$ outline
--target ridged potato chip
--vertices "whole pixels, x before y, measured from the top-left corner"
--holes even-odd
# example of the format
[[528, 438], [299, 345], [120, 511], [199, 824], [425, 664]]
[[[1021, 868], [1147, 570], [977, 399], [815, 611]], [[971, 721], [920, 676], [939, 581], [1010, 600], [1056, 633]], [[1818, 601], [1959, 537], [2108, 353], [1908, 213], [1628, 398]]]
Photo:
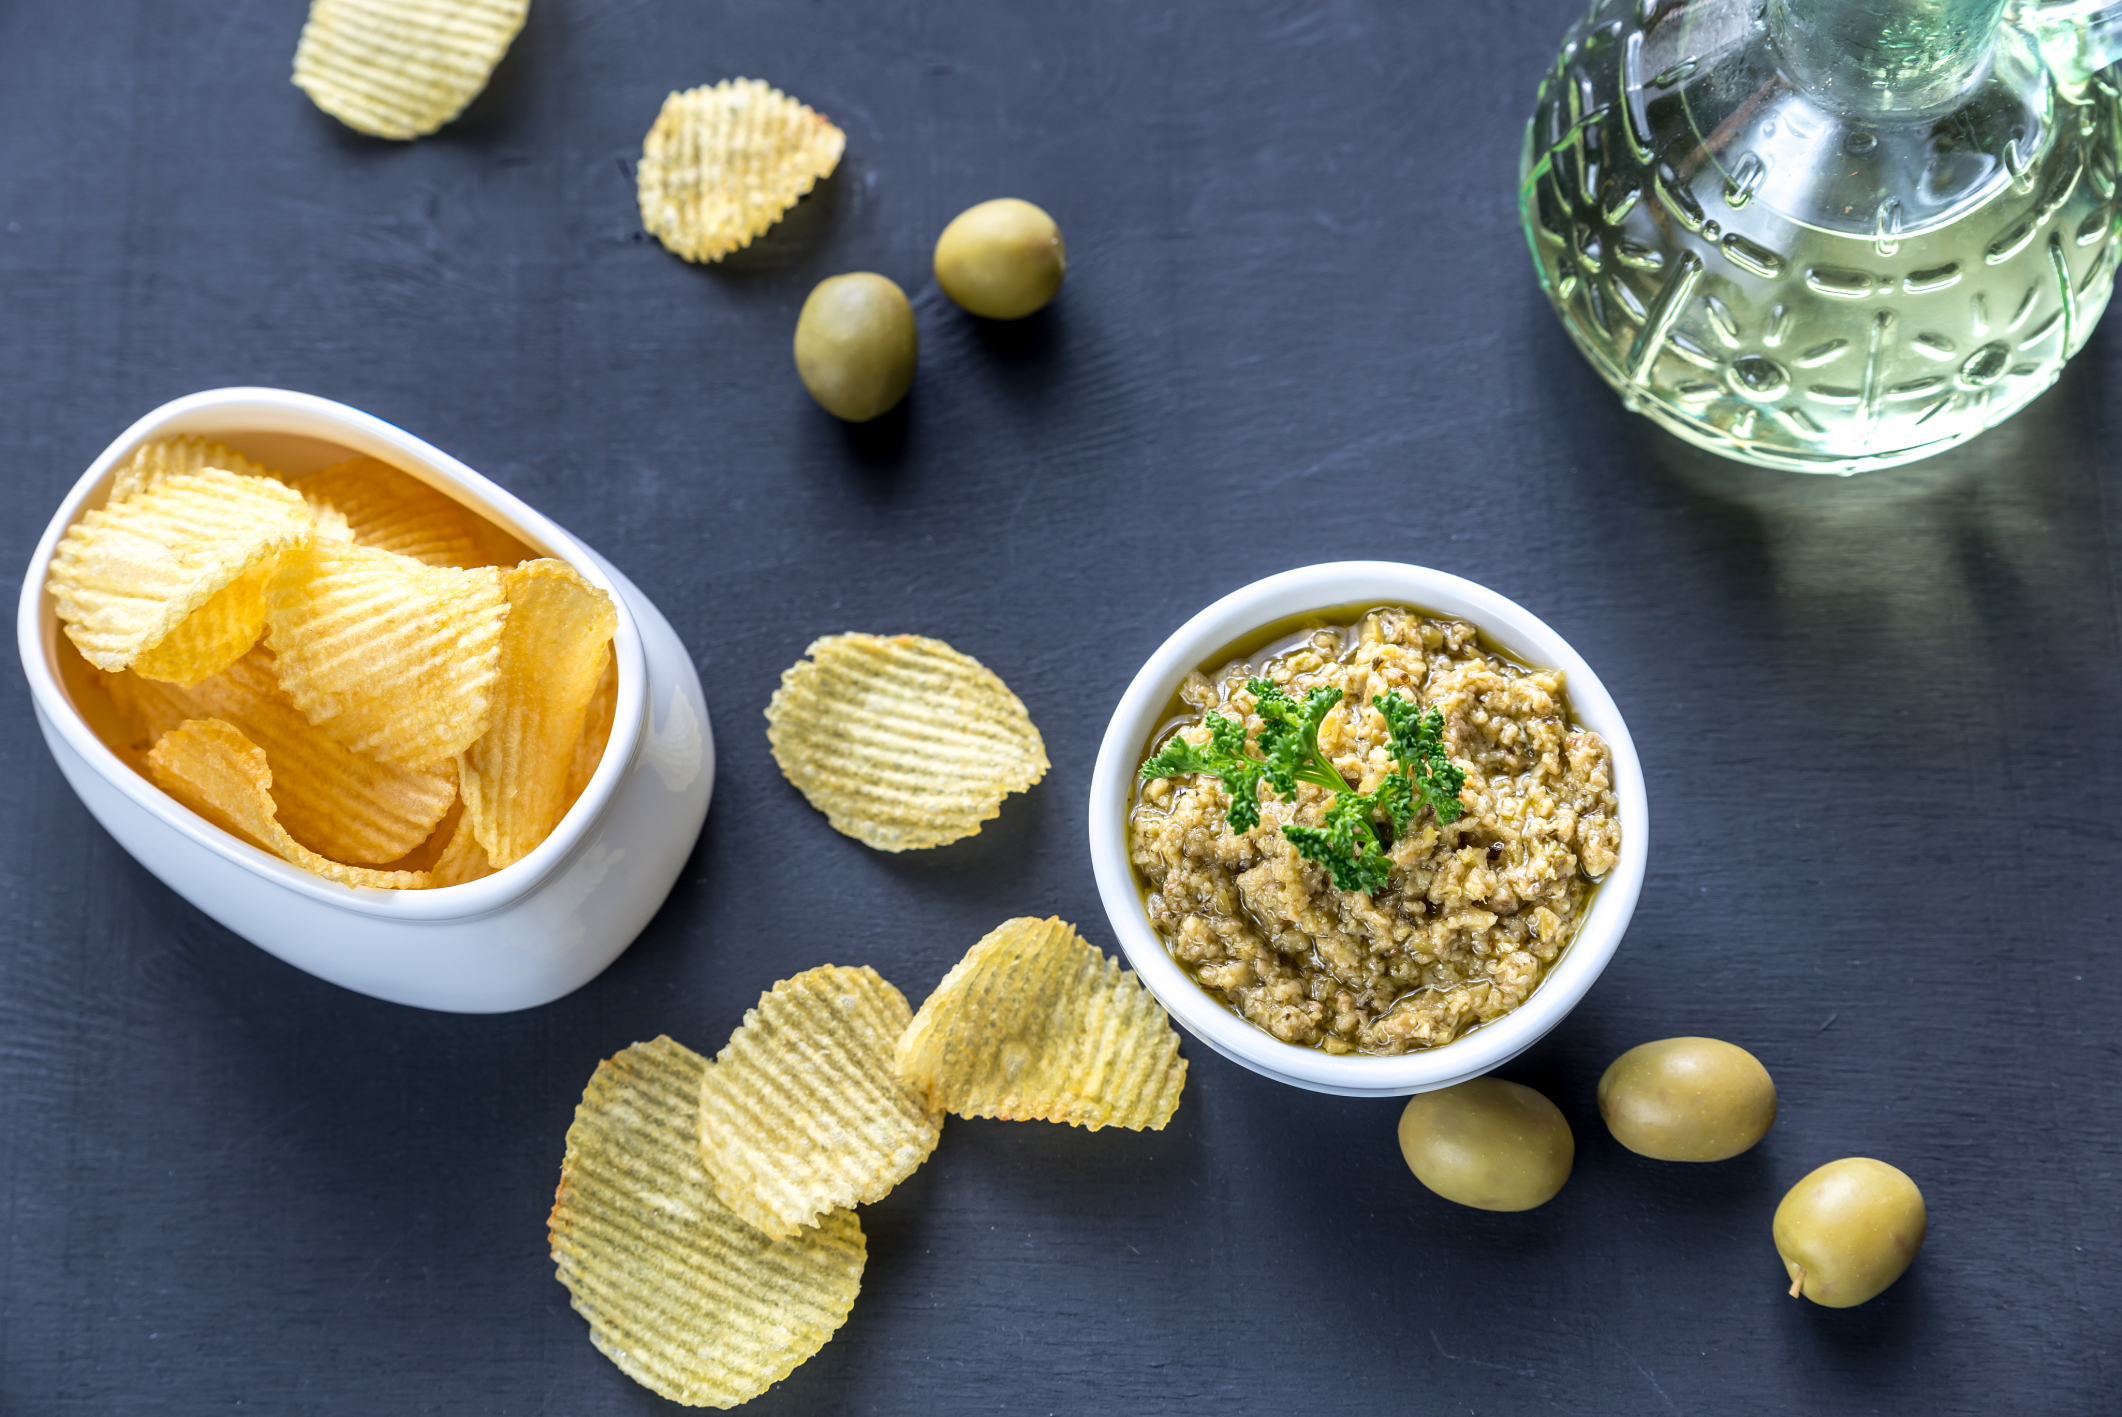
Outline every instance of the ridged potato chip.
[[128, 726], [128, 745], [146, 751], [165, 733], [179, 726], [187, 719], [207, 716], [189, 689], [159, 681], [147, 680], [128, 671], [103, 675], [103, 683], [115, 707]]
[[1039, 782], [1049, 766], [1042, 739], [1021, 702], [991, 670], [940, 641], [911, 635], [844, 634], [817, 639], [786, 673], [766, 710], [771, 751], [786, 776], [838, 831], [883, 851], [933, 847], [978, 833], [983, 822], [998, 815], [1002, 798]]
[[859, 1292], [866, 1256], [866, 1240], [852, 1211], [837, 1210], [793, 1239], [772, 1239], [747, 1224], [718, 1200], [703, 1165], [695, 1126], [705, 1059], [665, 1037], [632, 1046], [597, 1067], [570, 1128], [549, 1230], [552, 1257], [575, 1310], [589, 1322], [592, 1342], [628, 1376], [662, 1396], [687, 1405], [730, 1408], [758, 1396], [819, 1350], [845, 1321]]
[[320, 539], [285, 562], [268, 590], [268, 635], [281, 688], [310, 720], [353, 750], [406, 767], [429, 767], [466, 750], [487, 728], [508, 607], [499, 570], [432, 567], [394, 553]]
[[210, 609], [198, 632], [181, 634], [189, 620], [246, 577], [271, 567], [312, 539], [312, 516], [297, 494], [277, 482], [209, 468], [199, 472], [172, 474], [121, 501], [87, 513], [69, 529], [53, 557], [47, 584], [69, 638], [89, 661], [109, 673], [133, 666], [175, 636], [179, 642], [168, 653], [149, 661], [154, 677], [189, 682], [215, 672], [246, 650], [257, 637], [264, 607], [243, 588]]
[[279, 689], [272, 655], [262, 645], [193, 690], [211, 715], [233, 723], [264, 750], [274, 774], [273, 793], [280, 821], [298, 841], [333, 860], [376, 866], [398, 859], [427, 839], [457, 798], [452, 772], [398, 767], [354, 752], [311, 724]]
[[159, 643], [133, 659], [131, 670], [146, 678], [182, 685], [194, 684], [231, 663], [255, 645], [264, 627], [265, 589], [279, 564], [279, 557], [264, 560], [220, 590]]
[[765, 993], [703, 1075], [699, 1116], [700, 1141], [717, 1194], [737, 1215], [771, 1236], [790, 1237], [835, 1209], [879, 1201], [923, 1163], [937, 1144], [944, 1116], [894, 1071], [894, 1050], [913, 1015], [902, 993], [871, 969], [827, 965], [802, 972]]
[[505, 567], [513, 566], [527, 559], [535, 559], [541, 554], [482, 516], [473, 515], [471, 519], [474, 535], [480, 547], [478, 564]]
[[420, 873], [378, 871], [332, 861], [298, 843], [278, 821], [271, 791], [273, 777], [265, 752], [221, 719], [190, 719], [162, 736], [147, 756], [156, 784], [207, 820], [310, 872], [347, 886], [392, 889], [421, 889], [428, 879]]
[[585, 789], [602, 759], [615, 721], [617, 686], [616, 658], [607, 644], [603, 670], [585, 713], [584, 727], [576, 743], [569, 767], [564, 794], [563, 817]]
[[559, 560], [529, 560], [502, 577], [509, 608], [501, 639], [499, 666], [487, 731], [459, 759], [459, 788], [465, 804], [465, 819], [497, 870], [520, 860], [547, 837], [565, 809], [567, 780], [617, 623], [610, 597]]
[[353, 752], [310, 723], [278, 689], [271, 653], [261, 645], [221, 672], [189, 688], [156, 684], [126, 673], [110, 678], [112, 700], [133, 722], [140, 742], [151, 743], [186, 718], [214, 718], [228, 722], [264, 751], [273, 775], [271, 792], [280, 822], [299, 843], [335, 861], [371, 866], [397, 861], [427, 839], [451, 807], [457, 793], [453, 774], [392, 767]]
[[450, 836], [430, 871], [431, 885], [437, 888], [468, 883], [494, 874], [494, 868], [468, 823], [460, 816], [452, 828]]
[[295, 55], [293, 81], [325, 112], [358, 131], [388, 139], [411, 139], [435, 132], [456, 117], [485, 88], [493, 70], [525, 22], [530, 0], [313, 0]]
[[1064, 1122], [1094, 1130], [1107, 1126], [1162, 1130], [1179, 1103], [1188, 1067], [1164, 1011], [1139, 981], [1057, 918], [1010, 920], [977, 943], [925, 1001], [898, 1045], [895, 1064], [904, 1079], [925, 1091], [933, 1104], [959, 1116]]
[[486, 564], [472, 518], [460, 504], [405, 472], [371, 457], [357, 457], [301, 478], [294, 484], [316, 513], [321, 527], [331, 513], [343, 520], [348, 536], [355, 544], [390, 551], [430, 565], [465, 568]]
[[144, 490], [169, 477], [214, 468], [237, 475], [282, 480], [279, 474], [255, 463], [225, 445], [198, 437], [180, 437], [150, 441], [136, 450], [132, 458], [117, 473], [107, 502], [115, 503]]
[[402, 856], [378, 865], [376, 869], [428, 873], [430, 888], [449, 883], [433, 879], [434, 870], [446, 850], [461, 819], [461, 803], [453, 799], [449, 808], [427, 837]]
[[762, 81], [741, 78], [670, 94], [646, 138], [636, 174], [643, 226], [669, 250], [691, 262], [716, 262], [765, 233], [821, 179], [833, 173], [845, 147], [845, 134], [823, 116]]

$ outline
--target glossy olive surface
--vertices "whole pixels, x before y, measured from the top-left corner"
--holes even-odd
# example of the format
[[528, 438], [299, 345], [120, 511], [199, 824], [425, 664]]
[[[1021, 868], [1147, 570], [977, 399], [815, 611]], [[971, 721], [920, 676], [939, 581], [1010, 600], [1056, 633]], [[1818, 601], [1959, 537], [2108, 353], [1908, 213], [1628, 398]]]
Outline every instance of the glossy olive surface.
[[1616, 1140], [1638, 1154], [1666, 1161], [1706, 1162], [1726, 1159], [1748, 1150], [1764, 1136], [1776, 1116], [1776, 1090], [1768, 1071], [1752, 1054], [1735, 1045], [1711, 1038], [1679, 1037], [1642, 1044], [1619, 1056], [1600, 1079], [1597, 1096], [1600, 1113]]
[[867, 271], [834, 276], [817, 284], [806, 300], [799, 315], [794, 340], [794, 358], [804, 385], [821, 406], [838, 417], [853, 422], [869, 421], [892, 409], [904, 396], [912, 380], [919, 342], [910, 303], [901, 288], [887, 277]]
[[1533, 1209], [1551, 1199], [1569, 1178], [1574, 1158], [1574, 1139], [1565, 1117], [1546, 1096], [1524, 1085], [1484, 1077], [1413, 1097], [1404, 1109], [1397, 1133], [1407, 1163], [1423, 1185], [1449, 1201], [1489, 1211], [1519, 1211]]
[[972, 314], [993, 319], [1017, 319], [1037, 311], [1051, 301], [1063, 282], [1066, 264], [1065, 245], [1055, 222], [1044, 210], [1025, 200], [1006, 198], [979, 203], [952, 220], [939, 237], [933, 258], [936, 282], [953, 301]]
[[1843, 1308], [1863, 1303], [1888, 1287], [1908, 1268], [1925, 1238], [1928, 1214], [1920, 1191], [1907, 1175], [1887, 1163], [1867, 1158], [1847, 1158], [1828, 1163], [1803, 1178], [1789, 1191], [1775, 1212], [1772, 1229], [1775, 1246], [1792, 1280], [1792, 1291], [1826, 1307]]

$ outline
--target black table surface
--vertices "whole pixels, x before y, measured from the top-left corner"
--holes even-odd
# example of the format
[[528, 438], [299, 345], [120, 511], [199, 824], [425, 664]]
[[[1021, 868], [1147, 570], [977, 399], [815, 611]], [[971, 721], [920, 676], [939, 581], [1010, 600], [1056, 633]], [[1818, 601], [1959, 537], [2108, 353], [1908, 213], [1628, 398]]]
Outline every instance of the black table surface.
[[[703, 675], [722, 768], [704, 837], [660, 915], [608, 972], [562, 1002], [510, 1016], [454, 1017], [371, 1001], [299, 973], [206, 920], [131, 861], [82, 809], [46, 755], [19, 674], [0, 677], [0, 1411], [624, 1413], [663, 1406], [596, 1352], [553, 1275], [543, 1230], [570, 1113], [598, 1058], [663, 1031], [711, 1053], [774, 980], [823, 961], [873, 964], [918, 1000], [977, 937], [1008, 916], [1059, 913], [1113, 949], [1088, 864], [1083, 817], [1093, 752], [1122, 686], [1172, 627], [1239, 583], [1322, 559], [1397, 558], [1469, 575], [1528, 605], [1578, 647], [1619, 701], [1645, 762], [1655, 827], [1649, 877], [1628, 939], [1582, 1007], [1504, 1075], [1545, 1090], [1576, 1129], [1576, 1175], [1552, 1204], [1515, 1216], [1452, 1207], [1416, 1184], [1395, 1149], [1396, 1102], [1325, 1098], [1256, 1078], [1192, 1043], [1185, 1104], [1161, 1134], [954, 1119], [929, 1164], [862, 1218], [870, 1249], [862, 1296], [842, 1332], [756, 1412], [2088, 1412], [2113, 1409], [2121, 1283], [2116, 804], [2122, 793], [2114, 438], [2122, 328], [2110, 320], [2051, 392], [2008, 425], [1932, 463], [1847, 481], [1755, 472], [1689, 450], [1629, 415], [1570, 348], [1535, 287], [1513, 206], [1520, 125], [1575, 4], [727, 4], [688, 0], [541, 0], [487, 93], [439, 137], [390, 145], [342, 129], [286, 82], [305, 7], [294, 0], [72, 0], [0, 6], [0, 352], [8, 566], [24, 567], [51, 505], [127, 423], [172, 396], [239, 383], [302, 389], [369, 409], [463, 458], [600, 548], [669, 613]], [[1001, 672], [1045, 732], [1053, 771], [971, 841], [890, 857], [835, 834], [775, 771], [759, 713], [812, 637], [848, 629], [937, 635]], [[755, 247], [712, 269], [687, 266], [641, 233], [630, 166], [668, 90], [760, 75], [831, 115], [849, 135], [840, 171]], [[1783, 1110], [1763, 1145], [1717, 1166], [1660, 1165], [1623, 1151], [1597, 1119], [1595, 1079], [1622, 1048], [1677, 1033], [1740, 1041], [1775, 1074]], [[1768, 1224], [1782, 1191], [1816, 1164], [1854, 1153], [1893, 1161], [1925, 1190], [1931, 1237], [1902, 1282], [1851, 1312], [1789, 1300]], [[902, 414], [857, 430], [812, 405], [787, 357], [796, 309], [814, 281], [851, 268], [886, 272], [915, 297], [923, 364]], [[981, 325], [940, 297], [927, 262], [947, 218], [997, 194], [1039, 201], [1066, 232], [1071, 270], [1057, 304], [1019, 325]]]

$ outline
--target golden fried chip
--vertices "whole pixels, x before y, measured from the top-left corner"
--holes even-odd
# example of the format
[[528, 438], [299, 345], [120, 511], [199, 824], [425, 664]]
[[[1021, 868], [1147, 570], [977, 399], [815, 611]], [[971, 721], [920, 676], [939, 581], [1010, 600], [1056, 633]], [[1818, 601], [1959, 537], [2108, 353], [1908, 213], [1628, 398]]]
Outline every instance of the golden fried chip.
[[981, 823], [998, 815], [1002, 798], [1039, 782], [1049, 766], [1042, 739], [1021, 702], [991, 670], [940, 641], [909, 635], [844, 634], [817, 639], [786, 673], [766, 710], [772, 752], [784, 775], [842, 832], [885, 852], [936, 846], [980, 832]]
[[461, 802], [452, 799], [449, 809], [425, 839], [403, 855], [391, 861], [379, 864], [377, 868], [386, 870], [427, 872], [430, 877], [430, 887], [446, 883], [433, 879], [435, 869], [451, 841], [461, 818]]
[[508, 606], [499, 570], [431, 567], [394, 553], [320, 539], [286, 561], [268, 590], [268, 635], [281, 688], [310, 720], [353, 750], [405, 767], [429, 767], [462, 752], [486, 731]]
[[717, 261], [768, 231], [820, 179], [832, 174], [845, 147], [845, 134], [824, 117], [760, 80], [736, 79], [670, 94], [645, 139], [636, 175], [643, 226], [669, 250], [689, 261]]
[[430, 872], [431, 886], [437, 888], [468, 883], [494, 874], [494, 868], [467, 821], [460, 815]]
[[203, 608], [207, 614], [198, 633], [185, 632], [168, 654], [151, 662], [156, 677], [190, 682], [220, 669], [255, 642], [264, 606], [244, 589], [208, 609], [221, 593], [250, 575], [270, 568], [311, 539], [313, 519], [298, 495], [278, 482], [211, 469], [170, 475], [124, 500], [87, 513], [70, 528], [54, 554], [47, 585], [69, 637], [91, 663], [111, 673], [131, 666], [175, 636]]
[[903, 994], [871, 969], [823, 965], [776, 984], [745, 1017], [742, 1025], [705, 1071], [700, 1097], [699, 1136], [716, 1193], [738, 1215], [771, 1236], [790, 1237], [833, 1209], [881, 1200], [924, 1161], [937, 1144], [944, 1116], [894, 1071], [894, 1049], [913, 1016]]
[[478, 564], [508, 568], [525, 560], [538, 558], [542, 553], [532, 548], [481, 515], [473, 515], [470, 522], [480, 549]]
[[142, 491], [173, 475], [196, 473], [213, 468], [241, 476], [280, 480], [280, 475], [253, 462], [224, 445], [194, 436], [155, 440], [142, 445], [116, 475], [107, 502], [113, 504]]
[[509, 608], [501, 639], [500, 663], [488, 729], [459, 759], [459, 786], [465, 805], [465, 819], [497, 870], [519, 861], [547, 837], [565, 809], [567, 778], [617, 623], [611, 598], [560, 560], [542, 559], [524, 563], [502, 577]]
[[145, 749], [153, 740], [152, 735], [143, 740], [136, 730], [134, 717], [116, 702], [110, 691], [115, 680], [124, 679], [146, 684], [127, 672], [115, 675], [93, 668], [68, 641], [61, 638], [54, 645], [59, 682], [65, 697], [99, 741], [126, 764], [144, 777], [149, 776], [145, 761]]
[[266, 558], [221, 589], [158, 644], [138, 655], [130, 668], [143, 677], [183, 685], [193, 684], [229, 665], [253, 646], [264, 629], [265, 589], [279, 566], [280, 557]]
[[161, 737], [148, 755], [148, 764], [158, 785], [201, 816], [228, 831], [308, 871], [347, 886], [392, 889], [424, 889], [428, 879], [421, 873], [378, 871], [332, 861], [299, 844], [278, 821], [271, 789], [273, 778], [265, 753], [234, 727], [216, 718], [190, 719]]
[[820, 1349], [844, 1322], [860, 1289], [867, 1245], [854, 1213], [840, 1209], [792, 1239], [772, 1239], [745, 1223], [718, 1200], [701, 1160], [696, 1123], [704, 1059], [665, 1036], [632, 1046], [597, 1067], [570, 1128], [548, 1232], [558, 1277], [571, 1293], [572, 1306], [589, 1321], [592, 1342], [628, 1376], [666, 1398], [688, 1405], [729, 1408], [756, 1397]]
[[279, 689], [272, 655], [262, 645], [195, 689], [212, 715], [234, 723], [265, 751], [274, 774], [273, 794], [281, 821], [299, 842], [335, 860], [371, 866], [393, 861], [415, 848], [430, 835], [457, 797], [452, 772], [398, 767], [355, 752], [312, 724]]
[[314, 534], [316, 538], [350, 543], [355, 539], [343, 513], [333, 506], [312, 504], [312, 511], [315, 525]]
[[221, 672], [189, 688], [154, 684], [127, 673], [110, 678], [111, 698], [134, 723], [138, 742], [151, 743], [186, 718], [217, 718], [232, 725], [265, 752], [273, 777], [271, 792], [280, 822], [299, 843], [333, 860], [360, 865], [384, 865], [407, 855], [433, 832], [455, 799], [454, 774], [394, 767], [353, 752], [310, 723], [278, 689], [271, 653], [261, 645]]
[[264, 750], [274, 774], [273, 794], [281, 822], [299, 842], [335, 860], [370, 865], [394, 861], [427, 839], [455, 800], [454, 773], [397, 767], [354, 752], [309, 722], [279, 689], [272, 654], [262, 645], [191, 691], [207, 715], [233, 723]]
[[165, 733], [179, 726], [187, 719], [209, 716], [190, 689], [160, 681], [147, 680], [128, 671], [104, 675], [104, 684], [114, 706], [127, 724], [129, 744], [145, 752]]
[[466, 568], [485, 564], [479, 540], [474, 534], [471, 515], [458, 503], [414, 477], [374, 458], [358, 457], [303, 477], [295, 485], [322, 522], [330, 512], [343, 519], [349, 536], [354, 543], [393, 552], [430, 565]]
[[605, 752], [615, 720], [617, 679], [616, 658], [607, 644], [603, 668], [585, 714], [583, 730], [576, 742], [568, 773], [564, 794], [563, 817], [586, 788]]
[[1020, 918], [1006, 922], [976, 944], [927, 998], [898, 1045], [895, 1062], [902, 1076], [925, 1091], [934, 1104], [956, 1115], [1065, 1122], [1095, 1130], [1110, 1124], [1135, 1130], [1164, 1128], [1179, 1103], [1187, 1068], [1164, 1010], [1136, 978], [1057, 919]]
[[325, 112], [358, 131], [389, 139], [411, 139], [434, 132], [455, 118], [486, 86], [490, 75], [525, 22], [530, 0], [313, 0], [295, 55], [293, 81]]

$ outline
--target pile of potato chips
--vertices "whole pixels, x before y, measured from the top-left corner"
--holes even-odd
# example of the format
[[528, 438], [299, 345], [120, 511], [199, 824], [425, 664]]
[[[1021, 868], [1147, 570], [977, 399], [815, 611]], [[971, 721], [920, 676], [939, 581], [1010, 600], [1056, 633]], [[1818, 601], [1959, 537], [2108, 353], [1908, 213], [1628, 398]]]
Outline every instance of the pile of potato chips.
[[297, 479], [284, 479], [223, 446], [193, 438], [148, 443], [116, 476], [109, 501], [71, 526], [54, 555], [47, 584], [69, 640], [98, 672], [128, 736], [113, 747], [178, 800], [217, 825], [309, 871], [349, 886], [414, 889], [462, 884], [514, 863], [543, 841], [586, 785], [609, 737], [616, 698], [612, 600], [561, 560], [519, 558], [527, 549], [420, 480], [373, 458], [358, 457]]
[[729, 1408], [756, 1397], [818, 1351], [847, 1318], [859, 1290], [867, 1249], [853, 1206], [881, 1200], [927, 1158], [939, 1140], [944, 1114], [1161, 1130], [1178, 1107], [1187, 1067], [1165, 1013], [1139, 982], [1060, 920], [1009, 920], [974, 946], [917, 1012], [873, 969], [820, 966], [775, 985], [711, 1062], [665, 1036], [632, 1046], [598, 1066], [571, 1124], [548, 1232], [557, 1273], [600, 1350], [637, 1382], [678, 1403]]

